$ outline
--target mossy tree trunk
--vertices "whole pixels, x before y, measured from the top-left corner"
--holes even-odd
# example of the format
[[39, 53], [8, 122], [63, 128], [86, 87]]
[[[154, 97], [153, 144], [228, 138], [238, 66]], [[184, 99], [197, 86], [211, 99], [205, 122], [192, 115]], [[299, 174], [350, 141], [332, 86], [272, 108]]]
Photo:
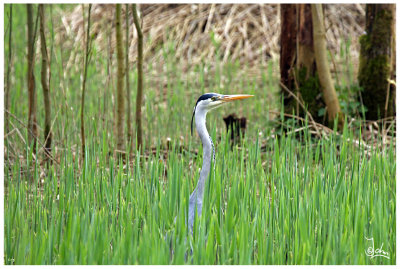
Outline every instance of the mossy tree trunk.
[[[287, 5], [281, 5], [281, 60], [280, 64], [281, 82], [304, 103], [308, 111], [316, 121], [323, 123], [324, 117], [318, 115], [319, 110], [325, 107], [320, 90], [320, 86], [317, 72], [314, 52], [311, 4], [289, 4]], [[282, 89], [282, 93], [284, 100], [284, 111], [289, 114], [294, 112], [300, 116], [305, 117], [305, 113], [299, 105], [295, 98]]]
[[117, 135], [116, 139], [117, 141], [117, 149], [120, 153], [124, 151], [124, 115], [125, 111], [124, 106], [124, 74], [125, 76], [124, 59], [123, 44], [121, 24], [122, 24], [121, 19], [121, 4], [116, 4], [116, 39], [117, 61], [117, 121]]
[[394, 92], [389, 83], [392, 73], [395, 69], [392, 65], [392, 57], [394, 57], [392, 47], [394, 36], [395, 4], [366, 4], [366, 25], [365, 34], [361, 36], [360, 40], [361, 50], [360, 48], [359, 71], [358, 79], [360, 85], [363, 89], [362, 96], [362, 100], [367, 109], [365, 116], [369, 120], [375, 120], [384, 117], [393, 116], [395, 111]]

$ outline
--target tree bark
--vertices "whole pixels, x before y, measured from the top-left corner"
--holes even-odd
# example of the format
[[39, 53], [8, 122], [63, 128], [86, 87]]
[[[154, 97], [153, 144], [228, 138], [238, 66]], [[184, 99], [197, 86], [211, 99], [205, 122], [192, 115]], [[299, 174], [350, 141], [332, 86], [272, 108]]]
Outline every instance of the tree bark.
[[50, 155], [51, 151], [52, 134], [51, 133], [51, 112], [50, 99], [48, 79], [48, 55], [45, 36], [45, 21], [44, 8], [43, 4], [39, 4], [40, 28], [40, 39], [42, 59], [41, 74], [41, 82], [43, 91], [45, 114], [45, 127], [44, 132], [45, 146], [44, 151], [45, 149], [45, 160], [51, 160], [47, 157]]
[[28, 67], [27, 79], [29, 102], [28, 127], [28, 139], [29, 143], [33, 148], [32, 152], [36, 155], [36, 149], [38, 132], [37, 128], [36, 105], [36, 91], [35, 87], [34, 64], [34, 49], [35, 37], [33, 19], [32, 4], [27, 4], [27, 27], [28, 51], [27, 55]]
[[[80, 120], [81, 118], [81, 128], [82, 158], [82, 163], [84, 162], [86, 145], [85, 138], [84, 117], [85, 96], [86, 88], [87, 72], [89, 59], [90, 49], [90, 25], [91, 9], [92, 5], [90, 4], [89, 3], [88, 12], [87, 26], [86, 35], [86, 46], [85, 50], [84, 67], [84, 71], [82, 85], [81, 107]], [[84, 12], [84, 8], [82, 7], [83, 12]]]
[[137, 139], [137, 149], [140, 149], [142, 146], [142, 110], [143, 88], [143, 36], [141, 28], [139, 21], [139, 17], [137, 11], [136, 4], [132, 4], [132, 10], [134, 21], [135, 26], [138, 34], [138, 45], [137, 47], [138, 51], [137, 58], [138, 80], [137, 88], [136, 109], [136, 117]]
[[7, 69], [6, 82], [5, 103], [5, 108], [6, 112], [4, 113], [5, 119], [5, 136], [9, 131], [9, 117], [8, 113], [10, 110], [10, 101], [9, 97], [11, 84], [10, 81], [10, 74], [12, 67], [12, 4], [10, 4], [9, 7], [9, 27], [8, 52], [8, 60]]
[[102, 114], [103, 120], [103, 130], [108, 130], [107, 125], [108, 125], [107, 121], [106, 116], [108, 109], [108, 102], [107, 102], [110, 97], [107, 93], [110, 92], [112, 96], [113, 94], [113, 85], [111, 81], [111, 69], [112, 63], [111, 42], [112, 39], [111, 34], [111, 28], [114, 26], [110, 25], [108, 28], [107, 26], [109, 25], [105, 25], [107, 35], [107, 64], [106, 71], [107, 75], [106, 82], [106, 87], [104, 88], [103, 97], [103, 116]]
[[317, 122], [323, 123], [323, 117], [318, 115], [319, 110], [325, 107], [322, 99], [318, 98], [320, 91], [319, 81], [318, 79], [314, 52], [312, 19], [311, 8], [311, 4], [281, 4], [281, 55], [280, 63], [281, 81], [294, 95], [298, 97], [297, 100], [283, 88], [281, 92], [284, 99], [284, 112], [290, 114], [294, 112], [296, 115], [305, 117], [306, 113], [298, 103], [298, 99], [306, 106], [308, 111]]
[[[391, 77], [391, 69], [395, 68], [393, 65], [391, 68], [392, 46], [394, 35], [394, 30], [395, 4], [366, 4], [366, 33], [360, 39], [360, 43], [361, 47], [360, 51], [359, 70], [358, 80], [360, 85], [363, 89], [362, 96], [363, 103], [366, 107], [367, 111], [365, 115], [367, 120], [375, 120], [384, 117], [393, 116], [395, 111], [394, 106], [394, 89], [390, 90], [389, 80]], [[390, 106], [385, 104], [391, 104]]]
[[325, 30], [323, 18], [322, 4], [312, 4], [312, 11], [313, 33], [316, 63], [319, 80], [322, 90], [323, 98], [325, 103], [327, 107], [328, 117], [328, 121], [329, 125], [333, 125], [334, 121], [337, 116], [339, 117], [339, 121], [338, 125], [340, 128], [343, 124], [343, 120], [340, 109], [339, 103], [334, 86], [329, 68], [329, 64], [327, 56], [325, 33]]
[[[325, 107], [322, 99], [318, 97], [320, 94], [320, 86], [317, 71], [315, 56], [315, 52], [313, 36], [314, 29], [313, 28], [312, 19], [311, 4], [299, 4], [297, 9], [299, 14], [298, 17], [298, 26], [297, 49], [297, 57], [295, 77], [295, 81], [299, 99], [301, 99], [309, 112], [317, 122], [324, 123], [324, 117], [318, 115], [319, 110]], [[305, 116], [304, 110], [299, 115]]]
[[128, 143], [130, 144], [130, 148], [132, 151], [133, 141], [133, 134], [131, 120], [132, 120], [131, 115], [131, 97], [130, 93], [129, 72], [129, 15], [128, 17], [129, 11], [129, 4], [126, 4], [125, 15], [125, 47], [125, 61], [126, 69], [125, 73], [126, 77], [126, 84], [127, 106], [127, 133]]
[[314, 52], [314, 45], [313, 34], [314, 30], [313, 28], [312, 17], [311, 4], [298, 4], [299, 16], [299, 21], [298, 44], [298, 56], [299, 60], [297, 62], [297, 69], [306, 68], [306, 80], [311, 76], [315, 75], [316, 69], [315, 57]]
[[117, 150], [123, 153], [124, 143], [124, 125], [123, 127], [124, 119], [124, 112], [125, 114], [124, 105], [124, 71], [125, 73], [124, 64], [123, 45], [121, 25], [121, 4], [116, 4], [116, 38], [117, 60]]
[[[281, 36], [280, 59], [280, 70], [281, 82], [289, 89], [295, 89], [293, 74], [296, 56], [296, 39], [297, 33], [296, 10], [296, 5], [292, 4], [280, 4], [281, 12]], [[286, 107], [288, 101], [293, 98], [287, 93], [283, 91], [284, 103]]]
[[396, 117], [396, 62], [396, 26], [395, 28], [396, 22], [396, 5], [392, 5], [393, 11], [392, 31], [391, 36], [392, 34], [391, 45], [391, 63], [390, 78], [391, 80], [388, 86], [388, 90], [385, 107], [385, 117], [387, 117], [390, 110], [392, 111], [392, 115]]

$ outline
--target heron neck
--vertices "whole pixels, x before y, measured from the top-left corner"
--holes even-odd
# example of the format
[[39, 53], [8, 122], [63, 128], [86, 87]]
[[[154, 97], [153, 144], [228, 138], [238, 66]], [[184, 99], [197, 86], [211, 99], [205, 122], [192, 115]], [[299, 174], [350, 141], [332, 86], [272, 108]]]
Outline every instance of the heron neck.
[[210, 171], [213, 149], [213, 144], [206, 127], [206, 117], [207, 111], [198, 109], [200, 111], [196, 111], [195, 118], [196, 129], [202, 142], [203, 148], [203, 162], [198, 183], [196, 188], [197, 194], [197, 199], [202, 201], [203, 197], [205, 183], [208, 177]]

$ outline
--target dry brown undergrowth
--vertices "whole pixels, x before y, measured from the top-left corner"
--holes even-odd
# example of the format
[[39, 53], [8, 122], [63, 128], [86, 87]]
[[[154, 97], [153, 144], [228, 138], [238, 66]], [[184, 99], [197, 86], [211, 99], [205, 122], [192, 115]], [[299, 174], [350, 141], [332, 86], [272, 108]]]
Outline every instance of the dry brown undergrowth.
[[[200, 62], [215, 62], [217, 46], [221, 61], [225, 62], [230, 59], [251, 67], [266, 63], [270, 59], [277, 60], [279, 56], [280, 22], [279, 4], [155, 4], [157, 5], [145, 4], [139, 5], [141, 12], [145, 45], [144, 57], [147, 62], [163, 64], [164, 60], [160, 46], [170, 41], [174, 41], [172, 53], [181, 65], [183, 70]], [[359, 47], [358, 38], [363, 32], [365, 20], [365, 12], [362, 4], [330, 4], [324, 5], [325, 13], [325, 24], [327, 31], [327, 43], [331, 53], [338, 54], [344, 41], [349, 40], [350, 61], [354, 63], [357, 71], [358, 53]], [[115, 46], [114, 33], [114, 23], [115, 9], [114, 5], [94, 4], [92, 11], [93, 25], [92, 29], [97, 47], [103, 53], [107, 51], [108, 37], [111, 37], [111, 54]], [[59, 27], [57, 39], [63, 42], [65, 48], [75, 48], [83, 46], [82, 42], [84, 31], [82, 13], [82, 5], [77, 5], [73, 12], [62, 14], [62, 23]], [[136, 33], [131, 26], [130, 62], [136, 61]], [[72, 57], [69, 64], [73, 65], [77, 57]], [[129, 12], [131, 25], [133, 25], [132, 17]], [[123, 16], [125, 16], [125, 8], [123, 8]], [[211, 39], [212, 34], [216, 43]]]

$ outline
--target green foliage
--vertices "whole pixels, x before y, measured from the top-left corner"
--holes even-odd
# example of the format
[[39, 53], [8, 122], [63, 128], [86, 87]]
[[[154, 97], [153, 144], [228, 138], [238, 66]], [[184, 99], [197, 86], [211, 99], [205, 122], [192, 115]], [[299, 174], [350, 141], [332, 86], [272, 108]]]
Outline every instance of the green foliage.
[[[307, 106], [307, 110], [313, 115], [318, 115], [318, 110], [322, 108], [323, 106], [322, 96], [320, 86], [321, 88], [319, 81], [318, 74], [310, 75], [307, 78], [307, 69], [304, 67], [297, 71], [298, 77], [298, 82], [300, 86], [299, 90], [300, 90], [301, 97], [304, 102]], [[317, 117], [315, 120], [322, 123], [322, 119]]]
[[368, 109], [363, 105], [361, 104], [360, 99], [360, 95], [362, 91], [362, 87], [361, 89], [358, 85], [350, 85], [347, 87], [343, 87], [337, 86], [336, 89], [340, 103], [341, 111], [349, 117], [358, 118], [363, 118], [365, 117], [365, 113]]

